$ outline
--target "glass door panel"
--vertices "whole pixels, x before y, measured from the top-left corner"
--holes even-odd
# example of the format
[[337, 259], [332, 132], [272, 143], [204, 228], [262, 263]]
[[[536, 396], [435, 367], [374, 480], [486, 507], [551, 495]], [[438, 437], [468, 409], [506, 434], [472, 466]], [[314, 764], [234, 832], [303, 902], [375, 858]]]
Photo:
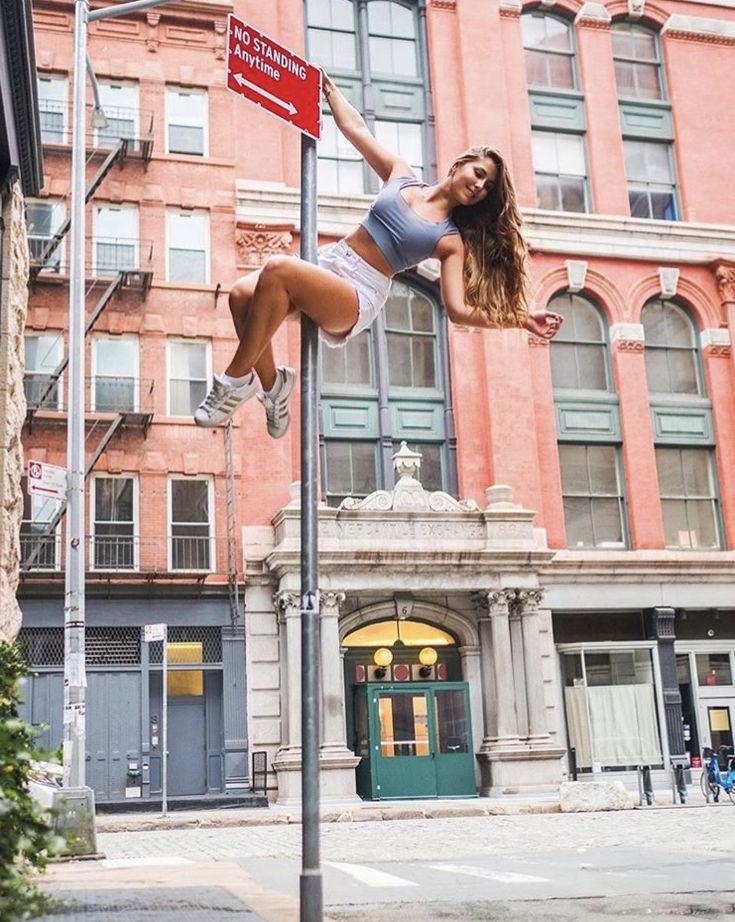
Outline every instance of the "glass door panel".
[[390, 797], [433, 797], [437, 794], [435, 769], [433, 756], [434, 744], [432, 728], [429, 719], [429, 690], [408, 690], [400, 691], [377, 690], [373, 692], [371, 714], [372, 759], [375, 770], [373, 775], [374, 789], [373, 796], [379, 799]]
[[[732, 753], [733, 747], [733, 733], [732, 706], [727, 703], [716, 704], [708, 704], [707, 709], [708, 726], [712, 748], [717, 752], [720, 746], [726, 746]], [[723, 757], [720, 761], [722, 769], [726, 767], [728, 759]]]
[[475, 761], [472, 744], [468, 694], [466, 687], [433, 689], [436, 746], [436, 768], [438, 796], [473, 795], [476, 790], [474, 768]]

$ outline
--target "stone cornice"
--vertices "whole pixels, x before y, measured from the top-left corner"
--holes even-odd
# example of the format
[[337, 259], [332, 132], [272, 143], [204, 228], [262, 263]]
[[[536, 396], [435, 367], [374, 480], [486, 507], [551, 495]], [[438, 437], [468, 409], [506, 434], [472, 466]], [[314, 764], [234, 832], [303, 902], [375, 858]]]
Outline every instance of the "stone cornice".
[[691, 41], [730, 45], [735, 44], [735, 22], [730, 20], [708, 18], [675, 14], [670, 16], [662, 30], [662, 34], [668, 38]]
[[669, 551], [661, 550], [603, 551], [586, 551], [558, 550], [550, 564], [542, 568], [542, 580], [543, 584], [566, 583], [593, 583], [601, 579], [615, 578], [616, 582], [626, 583], [691, 581], [703, 577], [711, 578], [718, 576], [731, 582], [735, 576], [735, 551]]
[[[554, 253], [577, 257], [593, 256], [673, 263], [709, 264], [714, 262], [735, 263], [735, 225], [720, 225], [683, 222], [667, 222], [597, 214], [574, 214], [523, 208], [525, 236], [532, 250], [538, 253]], [[292, 224], [298, 229], [300, 190], [281, 184], [239, 179], [236, 184], [237, 219], [244, 224], [277, 225]], [[320, 195], [318, 230], [324, 237], [340, 237], [353, 230], [363, 217], [372, 200], [372, 195]]]

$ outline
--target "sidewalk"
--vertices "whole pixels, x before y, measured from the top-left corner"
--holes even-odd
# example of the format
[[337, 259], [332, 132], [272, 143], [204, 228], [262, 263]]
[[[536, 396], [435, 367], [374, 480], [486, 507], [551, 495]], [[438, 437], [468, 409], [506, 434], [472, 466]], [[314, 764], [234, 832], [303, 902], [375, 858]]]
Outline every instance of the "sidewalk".
[[[455, 818], [498, 815], [500, 816], [561, 813], [558, 792], [532, 796], [515, 795], [487, 798], [427, 800], [330, 802], [322, 805], [320, 815], [321, 823], [350, 823], [416, 819]], [[263, 808], [246, 808], [178, 810], [164, 816], [154, 813], [99, 813], [96, 819], [97, 833], [106, 833], [194, 828], [217, 828], [301, 824], [300, 805], [287, 806], [272, 804]], [[645, 809], [678, 809], [681, 805], [673, 805], [671, 789], [662, 788], [655, 791], [656, 805]], [[696, 786], [689, 787], [688, 806], [704, 805], [704, 800]], [[632, 805], [638, 805], [637, 792], [629, 791]]]

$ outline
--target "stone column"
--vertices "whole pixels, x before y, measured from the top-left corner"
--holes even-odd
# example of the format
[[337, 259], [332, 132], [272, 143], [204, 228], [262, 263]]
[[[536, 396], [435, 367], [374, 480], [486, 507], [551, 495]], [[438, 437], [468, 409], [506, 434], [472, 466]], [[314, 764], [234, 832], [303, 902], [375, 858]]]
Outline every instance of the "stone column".
[[491, 623], [492, 643], [492, 656], [495, 686], [495, 695], [497, 719], [496, 744], [504, 748], [519, 744], [510, 632], [509, 615], [509, 606], [515, 595], [513, 590], [492, 591], [487, 594], [488, 608]]
[[281, 655], [282, 675], [281, 697], [284, 710], [281, 735], [281, 745], [273, 761], [273, 766], [278, 778], [278, 803], [291, 803], [300, 802], [302, 753], [301, 746], [301, 670], [300, 666], [301, 648], [300, 596], [297, 592], [281, 591], [274, 594], [274, 605], [278, 615], [282, 651]]
[[497, 716], [495, 692], [495, 680], [492, 655], [492, 626], [486, 607], [480, 606], [481, 613], [479, 619], [480, 655], [483, 721], [482, 747], [486, 748], [497, 735]]
[[245, 662], [245, 629], [242, 623], [222, 627], [223, 695], [224, 755], [224, 784], [227, 791], [246, 787], [249, 774], [247, 730], [247, 704]]
[[521, 608], [516, 597], [509, 606], [509, 625], [511, 646], [513, 677], [513, 684], [515, 696], [516, 730], [519, 738], [526, 739], [529, 734], [529, 724], [526, 680], [525, 647], [521, 615]]
[[320, 592], [320, 626], [322, 743], [320, 751], [321, 799], [357, 800], [355, 769], [360, 760], [347, 746], [345, 738], [345, 710], [343, 674], [343, 659], [341, 655], [339, 633], [339, 605], [346, 598], [343, 592]]
[[528, 715], [528, 730], [529, 744], [533, 747], [540, 745], [550, 745], [552, 741], [548, 730], [542, 668], [542, 654], [539, 635], [538, 616], [540, 604], [543, 596], [543, 590], [518, 590], [516, 599], [521, 620], [525, 674], [525, 684]]

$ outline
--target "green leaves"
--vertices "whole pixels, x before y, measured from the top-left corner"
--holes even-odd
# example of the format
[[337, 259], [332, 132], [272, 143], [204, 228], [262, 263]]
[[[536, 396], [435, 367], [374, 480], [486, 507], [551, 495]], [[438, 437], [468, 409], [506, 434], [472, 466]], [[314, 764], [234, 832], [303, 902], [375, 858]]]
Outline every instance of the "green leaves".
[[29, 673], [21, 649], [15, 644], [0, 643], [0, 922], [12, 922], [44, 913], [52, 903], [34, 884], [35, 872], [44, 870], [49, 857], [59, 851], [58, 838], [50, 828], [47, 816], [29, 794], [28, 780], [31, 769], [34, 729], [18, 718], [18, 681]]

